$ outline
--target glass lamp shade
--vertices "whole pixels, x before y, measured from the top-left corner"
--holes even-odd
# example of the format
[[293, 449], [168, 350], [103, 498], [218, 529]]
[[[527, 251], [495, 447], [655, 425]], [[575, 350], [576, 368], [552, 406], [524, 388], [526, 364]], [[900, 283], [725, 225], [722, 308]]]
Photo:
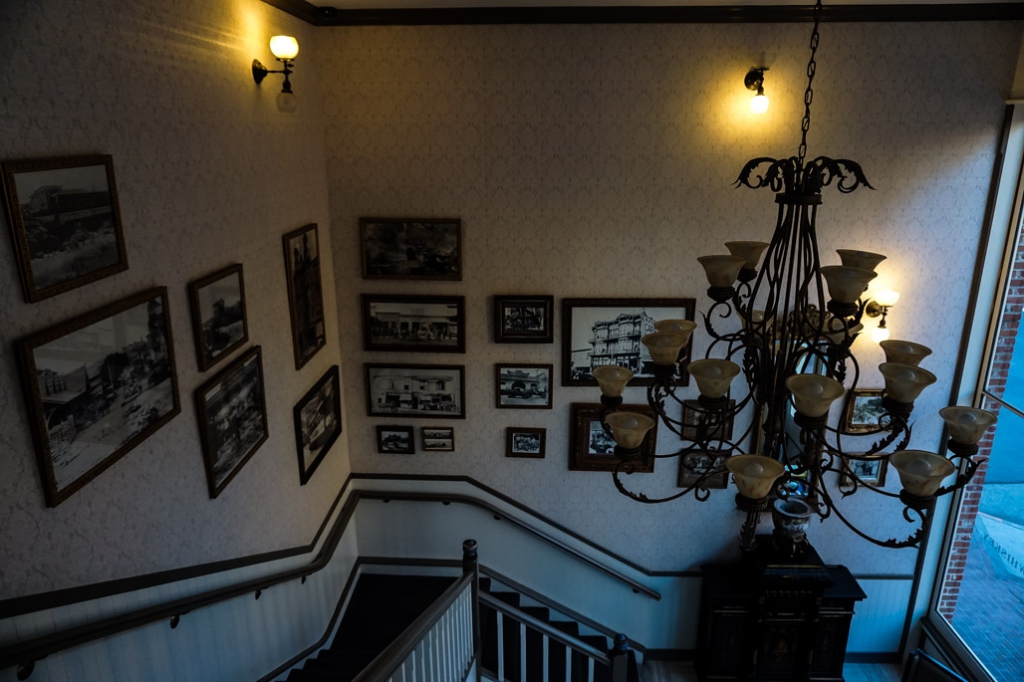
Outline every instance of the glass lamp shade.
[[765, 242], [753, 241], [731, 241], [724, 243], [732, 256], [741, 257], [745, 259], [745, 267], [756, 270], [763, 252], [768, 248], [769, 244]]
[[820, 269], [821, 275], [825, 278], [831, 298], [841, 303], [851, 304], [856, 302], [866, 289], [871, 280], [878, 276], [875, 272], [867, 269], [844, 266], [827, 266]]
[[708, 281], [711, 286], [725, 288], [733, 286], [743, 265], [747, 262], [745, 258], [737, 256], [715, 255], [711, 256], [702, 256], [697, 259], [703, 267]]
[[935, 494], [944, 479], [954, 472], [956, 467], [947, 459], [936, 454], [919, 450], [903, 450], [894, 452], [888, 460], [898, 472], [902, 486], [909, 493], [917, 497], [927, 498]]
[[886, 389], [886, 395], [893, 400], [903, 403], [913, 403], [923, 390], [937, 380], [934, 374], [924, 369], [911, 365], [889, 362], [879, 364], [879, 369], [884, 378]]
[[785, 471], [783, 465], [774, 459], [759, 455], [736, 455], [726, 458], [726, 466], [734, 477], [739, 494], [749, 499], [757, 500], [767, 497], [773, 484]]
[[856, 250], [840, 249], [836, 251], [839, 255], [843, 266], [865, 269], [873, 272], [879, 263], [886, 259], [886, 256], [875, 253]]
[[826, 415], [834, 401], [843, 395], [844, 389], [841, 383], [828, 377], [814, 374], [797, 374], [786, 379], [786, 385], [793, 395], [796, 408], [799, 413], [809, 418], [817, 418]]
[[907, 365], [918, 366], [923, 359], [932, 353], [931, 349], [923, 345], [908, 341], [900, 340], [886, 340], [880, 343], [880, 345], [884, 351], [887, 362], [898, 363]]
[[900, 294], [890, 289], [885, 289], [877, 292], [872, 295], [872, 299], [880, 306], [888, 308], [893, 306], [899, 301]]
[[951, 406], [939, 410], [939, 414], [946, 424], [951, 438], [955, 441], [967, 445], [975, 445], [990, 427], [996, 424], [998, 418], [990, 412], [975, 408], [955, 406]]
[[625, 411], [611, 413], [606, 416], [605, 420], [612, 432], [612, 436], [617, 444], [624, 449], [635, 449], [639, 448], [649, 430], [655, 426], [655, 420], [643, 414]]
[[696, 329], [697, 325], [695, 321], [684, 319], [668, 319], [655, 322], [654, 326], [657, 331], [664, 332], [669, 332], [681, 334], [685, 337], [684, 345], [688, 342], [693, 331]]
[[270, 38], [270, 48], [275, 57], [280, 60], [291, 60], [295, 59], [299, 51], [299, 47], [296, 39], [292, 36], [278, 35]]
[[763, 94], [756, 94], [751, 101], [751, 109], [754, 114], [763, 114], [769, 109], [769, 98]]
[[626, 367], [609, 365], [597, 366], [592, 371], [592, 375], [597, 381], [600, 387], [602, 394], [609, 397], [617, 397], [621, 396], [624, 389], [629, 380], [633, 379], [634, 373]]
[[696, 380], [700, 394], [711, 399], [721, 398], [725, 396], [733, 379], [740, 371], [740, 366], [731, 361], [718, 359], [704, 359], [691, 362], [687, 367], [687, 371]]
[[283, 91], [277, 94], [276, 102], [278, 110], [285, 113], [293, 113], [297, 107], [297, 97], [291, 92], [287, 91]]
[[871, 334], [873, 342], [880, 344], [888, 340], [890, 335], [890, 330], [886, 327], [881, 327], [879, 326], [872, 330]]
[[680, 333], [662, 331], [658, 331], [641, 337], [641, 342], [648, 350], [654, 363], [663, 366], [674, 365], [678, 358], [680, 351], [687, 341], [687, 337]]

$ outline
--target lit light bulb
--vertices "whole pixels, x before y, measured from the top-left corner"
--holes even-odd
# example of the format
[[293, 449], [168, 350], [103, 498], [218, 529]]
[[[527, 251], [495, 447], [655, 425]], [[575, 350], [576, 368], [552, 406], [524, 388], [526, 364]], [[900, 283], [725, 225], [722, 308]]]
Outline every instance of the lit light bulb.
[[760, 92], [751, 99], [751, 109], [754, 114], [762, 114], [766, 112], [769, 106], [769, 98], [761, 92]]
[[280, 60], [294, 60], [299, 52], [299, 47], [296, 39], [291, 36], [278, 35], [271, 38], [270, 43], [270, 48], [275, 57]]
[[890, 330], [886, 327], [876, 327], [872, 332], [872, 338], [875, 343], [880, 343], [889, 339], [890, 335]]

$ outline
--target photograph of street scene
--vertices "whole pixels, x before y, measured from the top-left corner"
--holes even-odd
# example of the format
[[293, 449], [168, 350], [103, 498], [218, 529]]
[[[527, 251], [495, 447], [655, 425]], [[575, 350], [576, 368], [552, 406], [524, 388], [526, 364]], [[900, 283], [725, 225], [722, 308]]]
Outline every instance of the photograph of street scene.
[[416, 417], [427, 416], [454, 418], [465, 418], [463, 366], [423, 365], [394, 366], [366, 364], [366, 375], [368, 411], [369, 416], [383, 415]]
[[284, 236], [287, 275], [289, 282], [289, 294], [296, 369], [300, 369], [326, 342], [317, 228], [314, 223]]
[[422, 446], [425, 451], [454, 451], [454, 429], [450, 427], [422, 427], [421, 431], [422, 439]]
[[205, 370], [247, 340], [242, 273], [241, 265], [234, 265], [190, 287], [193, 299], [195, 322], [200, 330], [201, 370]]
[[497, 368], [498, 376], [498, 393], [497, 406], [505, 408], [550, 408], [552, 404], [550, 388], [552, 365], [510, 365], [498, 364]]
[[334, 443], [341, 431], [339, 380], [338, 368], [334, 365], [306, 395], [295, 408], [300, 464], [300, 479], [304, 486], [320, 461]]
[[462, 280], [460, 251], [461, 223], [457, 220], [390, 221], [375, 219], [361, 219], [364, 277], [371, 278], [394, 278]]
[[365, 346], [367, 350], [428, 351], [443, 352], [464, 352], [463, 323], [464, 297], [404, 296], [363, 295], [364, 315]]

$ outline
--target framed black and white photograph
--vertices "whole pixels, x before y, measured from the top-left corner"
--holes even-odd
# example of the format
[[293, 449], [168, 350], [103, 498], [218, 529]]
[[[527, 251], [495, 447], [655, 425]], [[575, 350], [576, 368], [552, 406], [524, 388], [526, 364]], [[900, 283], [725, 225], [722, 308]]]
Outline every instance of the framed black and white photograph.
[[553, 343], [553, 318], [554, 296], [520, 296], [502, 295], [494, 297], [494, 326], [496, 343]]
[[414, 454], [414, 442], [413, 427], [396, 425], [379, 425], [376, 427], [378, 452], [382, 454]]
[[108, 154], [54, 159], [6, 161], [1, 165], [6, 208], [24, 296], [27, 302], [37, 302], [128, 269], [112, 159]]
[[461, 221], [457, 219], [410, 219], [360, 218], [360, 227], [363, 279], [413, 279], [462, 281]]
[[465, 394], [464, 365], [401, 365], [368, 363], [364, 366], [367, 396], [367, 415], [372, 416], [427, 417], [460, 419], [465, 418]]
[[708, 478], [701, 487], [705, 489], [723, 489], [727, 487], [729, 475], [725, 463], [728, 456], [728, 452], [704, 451], [686, 453], [680, 457], [680, 465], [677, 485], [681, 488], [688, 488], [692, 486], [706, 473], [710, 471], [716, 474]]
[[538, 409], [550, 409], [552, 405], [552, 382], [553, 364], [496, 364], [496, 407], [501, 408]]
[[840, 487], [852, 487], [854, 484], [853, 475], [858, 479], [857, 483], [863, 483], [882, 488], [885, 484], [887, 460], [883, 458], [863, 460], [844, 458], [842, 473], [840, 481]]
[[735, 408], [735, 400], [730, 400], [726, 410], [726, 416], [724, 420], [713, 423], [709, 412], [703, 409], [698, 400], [684, 400], [682, 406], [682, 418], [681, 439], [693, 441], [706, 440], [730, 440], [733, 435], [733, 420], [732, 413]]
[[159, 287], [142, 292], [19, 340], [16, 346], [47, 506], [57, 506], [178, 414], [180, 410], [166, 287]]
[[242, 264], [235, 264], [191, 283], [188, 287], [199, 371], [206, 371], [244, 345], [248, 340]]
[[454, 427], [425, 426], [421, 428], [421, 447], [423, 451], [430, 451], [447, 452], [454, 451]]
[[432, 352], [465, 352], [465, 298], [460, 296], [379, 295], [363, 294], [362, 298], [363, 310], [364, 349], [368, 351]]
[[310, 224], [283, 235], [283, 241], [295, 363], [296, 370], [300, 369], [326, 344], [325, 325], [317, 224]]
[[845, 408], [840, 427], [843, 432], [852, 434], [875, 432], [879, 430], [889, 430], [889, 426], [881, 426], [880, 421], [881, 417], [887, 414], [882, 404], [883, 389], [854, 389]]
[[546, 429], [542, 428], [512, 427], [506, 427], [506, 457], [544, 459], [545, 453]]
[[[634, 378], [629, 382], [629, 386], [650, 385], [654, 382], [653, 363], [649, 353], [640, 341], [642, 337], [655, 331], [655, 322], [668, 319], [694, 320], [695, 300], [691, 298], [681, 299], [657, 298], [653, 299], [563, 299], [563, 353], [562, 386], [597, 386], [591, 372], [595, 366], [614, 365], [625, 367], [634, 372]], [[679, 352], [683, 366], [689, 362], [692, 340]], [[678, 386], [688, 385], [689, 376], [684, 370], [677, 381]]]
[[305, 486], [342, 431], [340, 399], [339, 369], [336, 365], [331, 367], [301, 399], [293, 408], [300, 479], [300, 484]]
[[[606, 432], [601, 421], [601, 404], [571, 403], [570, 438], [570, 456], [569, 469], [575, 471], [598, 471], [611, 472], [615, 470], [621, 461], [614, 452], [615, 443], [609, 432]], [[635, 461], [637, 473], [650, 473], [654, 470], [657, 430], [651, 428], [641, 445], [639, 458]], [[656, 420], [656, 415], [649, 405], [621, 405], [620, 410], [642, 413]]]
[[260, 346], [254, 346], [232, 362], [219, 373], [196, 390], [195, 396], [210, 498], [218, 496], [268, 438], [264, 383]]

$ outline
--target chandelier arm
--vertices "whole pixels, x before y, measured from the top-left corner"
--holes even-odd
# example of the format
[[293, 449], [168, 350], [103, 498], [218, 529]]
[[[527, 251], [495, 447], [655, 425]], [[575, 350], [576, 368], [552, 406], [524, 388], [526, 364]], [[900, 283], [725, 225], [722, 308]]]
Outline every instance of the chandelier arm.
[[[619, 478], [620, 473], [631, 475], [636, 466], [627, 461], [619, 464], [613, 472], [613, 482], [620, 493], [638, 502], [649, 504], [658, 504], [673, 501], [692, 493], [698, 501], [706, 501], [710, 496], [710, 491], [707, 487], [703, 488], [698, 487], [714, 476], [729, 474], [727, 470], [720, 472], [708, 472], [692, 485], [673, 495], [661, 498], [653, 498], [643, 493], [634, 492], [625, 487], [624, 483]], [[630, 470], [624, 470], [627, 466]]]
[[923, 510], [905, 506], [902, 514], [907, 523], [916, 523], [915, 519], [911, 518], [911, 511], [916, 515], [921, 525], [912, 533], [902, 540], [891, 538], [882, 541], [862, 531], [846, 518], [835, 503], [828, 492], [826, 486], [812, 485], [822, 497], [822, 501], [828, 510], [823, 516], [819, 510], [819, 515], [823, 520], [834, 513], [837, 518], [852, 531], [862, 538], [878, 546], [889, 548], [917, 547], [930, 528], [931, 512], [934, 508], [934, 500]]
[[988, 458], [982, 458], [975, 460], [968, 457], [958, 455], [954, 455], [949, 458], [951, 459], [955, 458], [963, 460], [966, 464], [961, 470], [956, 479], [952, 485], [939, 488], [934, 495], [936, 497], [946, 495], [961, 489], [967, 485], [973, 477], [977, 469]]

